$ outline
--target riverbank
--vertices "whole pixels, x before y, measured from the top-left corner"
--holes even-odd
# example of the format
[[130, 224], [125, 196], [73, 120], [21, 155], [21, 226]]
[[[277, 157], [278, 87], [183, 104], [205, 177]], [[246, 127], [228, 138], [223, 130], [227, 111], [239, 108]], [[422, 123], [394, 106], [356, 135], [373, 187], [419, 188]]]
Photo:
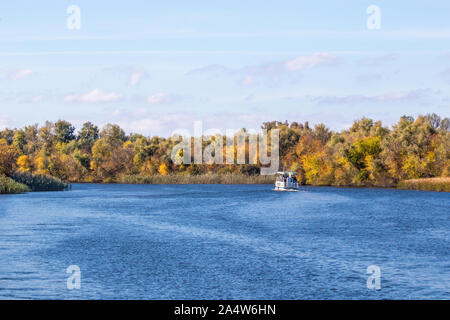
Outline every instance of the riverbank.
[[411, 190], [431, 191], [446, 192], [450, 192], [450, 177], [439, 177], [435, 178], [415, 179], [401, 181], [397, 187], [398, 189]]
[[192, 175], [180, 175], [156, 175], [152, 176], [132, 175], [124, 176], [118, 179], [117, 183], [130, 184], [274, 184], [274, 177], [266, 175], [247, 175], [225, 174], [214, 174]]
[[[123, 176], [116, 181], [116, 183], [129, 184], [273, 184], [275, 180], [275, 176], [265, 175], [255, 175], [215, 174], [191, 175], [156, 175], [152, 176], [134, 175]], [[450, 192], [450, 178], [442, 177], [436, 178], [406, 180], [402, 181], [396, 186], [383, 186], [386, 188], [394, 188], [406, 190], [418, 190], [427, 191]], [[382, 186], [360, 185], [349, 185], [345, 187], [356, 188], [379, 188]], [[345, 186], [334, 186], [337, 187], [343, 187]], [[309, 186], [316, 186], [314, 185], [306, 185]]]
[[[129, 175], [120, 177], [112, 183], [123, 184], [159, 184], [163, 185], [178, 184], [264, 184], [270, 185], [274, 183], [275, 177], [270, 175], [218, 174], [186, 175], [177, 174], [175, 175], [155, 175], [151, 176], [137, 175]], [[13, 179], [5, 177], [0, 177], [0, 194], [8, 194], [21, 193], [33, 191], [60, 191], [68, 189], [68, 184], [56, 178], [44, 175], [16, 174]], [[397, 186], [390, 186], [387, 188], [394, 188], [406, 190], [415, 190], [445, 192], [450, 192], [450, 177], [437, 177], [439, 178], [414, 179], [401, 181]], [[334, 186], [337, 187], [362, 188], [381, 187], [377, 186], [348, 185], [350, 186]], [[305, 185], [309, 187], [313, 187], [316, 185]], [[97, 183], [105, 183], [102, 180]], [[93, 183], [91, 181], [83, 183]]]
[[28, 173], [22, 173], [16, 172], [12, 177], [0, 176], [0, 194], [18, 194], [27, 192], [46, 191], [62, 191], [68, 189], [69, 185], [57, 178], [45, 175], [41, 175]]
[[12, 179], [19, 183], [23, 184], [29, 187], [31, 191], [62, 191], [68, 189], [69, 185], [61, 180], [55, 177], [47, 175], [26, 173], [20, 173], [18, 172], [13, 175]]
[[23, 193], [31, 191], [30, 190], [26, 185], [19, 183], [10, 178], [2, 176], [0, 176], [0, 194], [18, 194]]

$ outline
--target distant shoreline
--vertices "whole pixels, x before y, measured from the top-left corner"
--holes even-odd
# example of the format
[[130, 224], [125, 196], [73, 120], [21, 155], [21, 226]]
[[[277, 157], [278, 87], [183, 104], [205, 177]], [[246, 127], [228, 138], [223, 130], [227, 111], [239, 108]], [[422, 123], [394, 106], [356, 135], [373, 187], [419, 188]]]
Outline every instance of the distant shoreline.
[[[448, 149], [450, 134], [450, 120], [432, 113], [416, 117], [404, 116], [389, 128], [369, 118], [362, 118], [353, 122], [352, 126], [339, 132], [330, 130], [325, 124], [316, 124], [313, 129], [308, 123], [271, 121], [263, 122], [260, 129], [276, 139], [262, 144], [259, 134], [251, 133], [244, 128], [231, 136], [198, 134], [195, 139], [174, 135], [168, 138], [131, 133], [127, 135], [118, 124], [107, 124], [101, 129], [89, 121], [84, 123], [80, 132], [68, 121], [47, 122], [44, 126], [35, 125], [22, 128], [0, 130], [0, 174], [27, 186], [33, 191], [64, 189], [63, 182], [147, 184], [273, 184], [276, 177], [259, 175], [265, 173], [263, 166], [297, 172], [300, 185], [348, 187], [373, 187], [436, 191], [450, 191], [449, 183], [446, 179], [422, 180], [412, 180], [408, 179], [450, 176], [450, 165]], [[13, 193], [25, 187], [6, 180], [0, 186], [0, 193]], [[17, 173], [42, 176], [17, 178]], [[195, 140], [201, 141], [201, 148], [195, 152]], [[49, 177], [51, 181], [46, 181], [44, 176]]]
[[429, 178], [415, 179], [405, 180], [400, 182], [397, 187], [398, 189], [409, 190], [431, 191], [442, 192], [450, 192], [450, 177], [438, 177], [434, 178]]
[[150, 176], [134, 175], [124, 176], [117, 179], [116, 183], [131, 184], [273, 184], [275, 180], [274, 176], [265, 175], [221, 174], [184, 175], [179, 174], [175, 175], [156, 175]]
[[[242, 175], [220, 174], [205, 174], [201, 175], [159, 175], [149, 176], [133, 175], [121, 177], [115, 181], [75, 181], [68, 184], [119, 184], [142, 185], [195, 185], [208, 184], [215, 185], [219, 184], [228, 185], [238, 185], [261, 184], [272, 185], [275, 180], [274, 176], [264, 175]], [[387, 186], [367, 185], [303, 185], [300, 187], [323, 187], [346, 188], [355, 188], [370, 189], [375, 188], [382, 189], [405, 190], [444, 192], [450, 192], [450, 177], [439, 177], [437, 178], [432, 178], [414, 179], [401, 181], [398, 185]], [[0, 193], [13, 194], [24, 193], [38, 190], [28, 189], [17, 189], [9, 188], [8, 192], [0, 192]], [[68, 187], [54, 189], [55, 191], [67, 188]], [[14, 182], [11, 178], [10, 182]]]
[[[270, 176], [256, 175], [252, 176], [242, 175], [233, 175], [207, 174], [194, 176], [184, 175], [171, 175], [163, 176], [159, 175], [151, 176], [126, 176], [121, 178], [117, 181], [110, 183], [115, 184], [148, 184], [163, 185], [202, 184], [226, 184], [230, 185], [239, 184], [273, 184], [275, 180], [274, 176]], [[450, 177], [440, 177], [436, 178], [430, 178], [406, 180], [402, 181], [396, 185], [388, 186], [366, 185], [314, 185], [308, 184], [300, 186], [302, 187], [325, 187], [348, 188], [364, 188], [368, 189], [373, 188], [387, 189], [404, 190], [430, 191], [443, 192], [450, 192]], [[97, 182], [101, 184], [105, 184], [105, 182]]]

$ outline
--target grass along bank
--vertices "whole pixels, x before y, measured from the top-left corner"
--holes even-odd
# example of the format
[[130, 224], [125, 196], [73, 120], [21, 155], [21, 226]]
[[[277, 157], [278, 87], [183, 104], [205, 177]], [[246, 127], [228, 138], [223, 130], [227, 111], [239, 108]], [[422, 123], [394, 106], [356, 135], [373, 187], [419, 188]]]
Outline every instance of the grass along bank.
[[31, 191], [62, 191], [68, 188], [68, 184], [57, 178], [51, 176], [27, 173], [16, 172], [12, 178], [17, 182], [28, 186]]
[[415, 179], [401, 181], [398, 185], [397, 188], [401, 189], [410, 190], [434, 191], [445, 192], [450, 192], [450, 177], [439, 177], [435, 178], [431, 178]]
[[134, 175], [130, 175], [124, 176], [118, 179], [117, 183], [132, 184], [274, 184], [274, 177], [265, 175], [248, 175], [240, 174], [242, 175], [230, 174], [214, 174], [188, 175], [176, 174], [174, 175], [156, 175], [152, 176]]
[[[193, 175], [174, 174], [170, 175], [154, 175], [150, 176], [140, 175], [129, 175], [123, 176], [116, 180], [115, 183], [132, 184], [273, 184], [275, 180], [274, 176], [268, 175], [223, 174], [207, 174]], [[450, 192], [450, 178], [440, 177], [439, 178], [417, 179], [401, 181], [397, 186], [398, 189], [433, 191]], [[379, 187], [381, 186], [365, 185], [359, 185], [358, 187]], [[386, 188], [395, 188], [395, 184]], [[315, 185], [307, 184], [307, 186], [318, 186], [320, 185]], [[333, 185], [325, 184], [322, 186], [333, 186]], [[356, 187], [353, 185], [349, 185], [346, 187]], [[344, 187], [342, 186], [334, 185], [335, 187]]]
[[0, 194], [15, 194], [28, 192], [35, 191], [62, 191], [67, 189], [70, 186], [57, 178], [45, 175], [39, 175], [28, 173], [22, 173], [16, 172], [12, 178], [0, 175]]
[[[154, 175], [150, 176], [140, 175], [129, 175], [123, 176], [116, 180], [115, 183], [132, 184], [274, 184], [274, 176], [268, 175], [222, 174], [206, 174], [194, 175], [172, 174], [170, 175]], [[4, 176], [0, 176], [0, 194], [8, 194], [21, 193], [33, 191], [60, 191], [68, 189], [69, 185], [57, 178], [45, 175], [39, 175], [27, 173], [16, 173], [12, 179]], [[446, 192], [450, 192], [450, 177], [439, 177], [435, 178], [414, 179], [401, 181], [397, 186], [398, 189]]]
[[23, 184], [17, 182], [10, 178], [4, 176], [0, 176], [0, 194], [16, 194], [28, 192], [31, 191], [29, 187]]

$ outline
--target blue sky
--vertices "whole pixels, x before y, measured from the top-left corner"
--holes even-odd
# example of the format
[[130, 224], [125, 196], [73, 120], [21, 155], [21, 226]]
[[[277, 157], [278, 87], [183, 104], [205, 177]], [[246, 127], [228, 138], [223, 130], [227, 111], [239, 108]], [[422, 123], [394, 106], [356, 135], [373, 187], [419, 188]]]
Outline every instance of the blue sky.
[[[444, 1], [379, 1], [187, 1], [106, 1], [58, 0], [25, 1], [0, 2], [0, 127], [18, 127], [47, 120], [67, 119], [79, 127], [84, 121], [92, 121], [101, 126], [109, 122], [118, 123], [129, 132], [169, 136], [177, 127], [192, 130], [193, 120], [203, 120], [205, 128], [258, 128], [263, 121], [276, 120], [323, 122], [335, 130], [348, 127], [354, 119], [368, 116], [390, 125], [402, 115], [414, 115], [433, 112], [450, 117], [450, 46], [450, 2]], [[365, 10], [372, 4], [381, 8], [381, 29], [369, 30], [365, 24], [369, 16]], [[81, 11], [81, 30], [71, 30], [65, 25], [69, 15], [66, 11], [70, 5], [77, 5]]]

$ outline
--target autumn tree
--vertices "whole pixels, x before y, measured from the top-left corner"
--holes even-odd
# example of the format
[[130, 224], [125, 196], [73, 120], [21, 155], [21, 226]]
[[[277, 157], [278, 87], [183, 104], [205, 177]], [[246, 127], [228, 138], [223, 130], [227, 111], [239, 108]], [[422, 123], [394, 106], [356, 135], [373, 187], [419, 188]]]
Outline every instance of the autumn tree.
[[87, 122], [83, 124], [82, 128], [78, 134], [78, 141], [80, 148], [86, 150], [84, 151], [90, 152], [91, 149], [94, 144], [99, 138], [99, 128], [90, 122]]
[[[332, 131], [323, 124], [311, 125], [307, 122], [268, 121], [261, 127], [269, 132], [277, 128], [280, 132], [279, 146], [281, 167], [297, 172], [300, 182], [316, 185], [366, 185], [391, 186], [403, 179], [445, 176], [450, 176], [450, 120], [433, 114], [416, 117], [404, 116], [390, 129], [380, 122], [365, 117], [355, 121], [349, 128], [336, 132]], [[54, 123], [48, 121], [41, 126], [36, 124], [19, 129], [5, 129], [0, 132], [0, 174], [12, 175], [15, 170], [56, 176], [68, 181], [105, 182], [121, 181], [122, 177], [135, 174], [144, 176], [176, 174], [195, 175], [208, 173], [249, 175], [258, 174], [260, 167], [258, 155], [251, 154], [248, 144], [227, 148], [225, 136], [203, 136], [203, 147], [213, 158], [228, 155], [245, 157], [247, 165], [227, 164], [217, 164], [212, 160], [203, 164], [187, 164], [177, 165], [172, 162], [172, 150], [180, 141], [180, 137], [149, 137], [139, 134], [127, 134], [117, 124], [108, 124], [101, 129], [90, 122], [85, 122], [76, 135], [74, 126], [67, 121], [59, 120]], [[240, 132], [248, 140], [250, 135], [244, 127]], [[184, 155], [181, 149], [176, 156], [181, 160]]]
[[23, 156], [19, 156], [17, 160], [18, 171], [21, 172], [29, 172], [31, 169], [31, 163], [27, 155], [21, 155]]
[[5, 139], [0, 139], [0, 175], [12, 176], [14, 173], [16, 166], [16, 162], [18, 154], [18, 153], [17, 149], [12, 146], [8, 145], [7, 140]]
[[162, 163], [159, 167], [158, 171], [160, 175], [163, 175], [164, 176], [169, 174], [169, 170], [167, 165], [164, 163]]
[[62, 120], [58, 120], [54, 125], [54, 134], [56, 142], [65, 143], [67, 143], [73, 140], [75, 140], [76, 137], [74, 133], [75, 132], [75, 128], [73, 125], [66, 121]]

